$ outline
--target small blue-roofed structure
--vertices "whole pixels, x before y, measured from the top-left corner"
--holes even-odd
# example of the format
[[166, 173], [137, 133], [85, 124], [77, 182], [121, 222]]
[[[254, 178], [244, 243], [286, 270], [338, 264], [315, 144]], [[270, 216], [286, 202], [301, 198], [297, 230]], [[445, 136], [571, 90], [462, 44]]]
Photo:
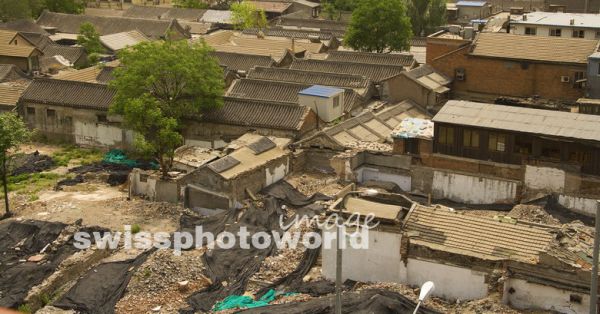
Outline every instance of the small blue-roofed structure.
[[483, 7], [487, 5], [487, 2], [485, 1], [458, 1], [456, 4], [457, 7], [463, 6], [464, 7]]
[[338, 94], [343, 93], [344, 93], [344, 90], [339, 88], [324, 86], [318, 85], [314, 85], [310, 87], [300, 91], [299, 93], [300, 95], [313, 96], [325, 98], [329, 98]]

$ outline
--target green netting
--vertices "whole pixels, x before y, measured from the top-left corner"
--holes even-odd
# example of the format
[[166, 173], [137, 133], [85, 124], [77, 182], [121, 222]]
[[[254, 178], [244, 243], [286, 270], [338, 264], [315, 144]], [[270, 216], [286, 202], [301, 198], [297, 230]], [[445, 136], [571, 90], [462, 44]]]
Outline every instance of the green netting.
[[256, 300], [248, 296], [244, 296], [232, 295], [227, 297], [222, 301], [215, 304], [213, 311], [221, 311], [223, 310], [240, 308], [241, 309], [248, 308], [252, 308], [266, 306], [276, 298], [276, 294], [275, 290], [271, 289], [264, 295], [260, 299]]
[[[143, 164], [135, 160], [129, 159], [123, 150], [117, 149], [112, 149], [104, 155], [103, 160], [105, 163], [120, 164], [126, 165], [132, 168], [134, 167], [138, 167]], [[149, 166], [153, 169], [157, 169], [160, 167], [155, 162], [151, 162]]]

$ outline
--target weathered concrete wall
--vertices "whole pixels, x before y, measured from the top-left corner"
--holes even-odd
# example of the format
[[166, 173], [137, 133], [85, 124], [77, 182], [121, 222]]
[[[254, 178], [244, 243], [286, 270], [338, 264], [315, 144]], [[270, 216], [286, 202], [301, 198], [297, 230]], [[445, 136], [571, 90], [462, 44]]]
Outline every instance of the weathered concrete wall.
[[488, 286], [485, 280], [485, 273], [466, 268], [421, 260], [409, 258], [407, 265], [407, 284], [412, 285], [419, 286], [428, 281], [433, 281], [435, 284], [435, 289], [433, 295], [449, 300], [469, 300], [482, 298], [488, 295]]
[[74, 133], [75, 143], [79, 145], [88, 146], [112, 147], [121, 145], [125, 140], [124, 130], [119, 127], [100, 123], [75, 120], [74, 123]]
[[191, 184], [184, 187], [184, 205], [189, 208], [196, 209], [208, 208], [209, 209], [227, 209], [231, 208], [233, 203], [228, 196], [221, 193], [211, 191], [202, 187], [195, 185]]
[[596, 214], [597, 203], [597, 199], [572, 196], [562, 194], [558, 196], [558, 202], [563, 206], [575, 212], [581, 213], [590, 216], [595, 216]]
[[403, 191], [410, 192], [412, 187], [411, 182], [411, 178], [410, 174], [403, 174], [393, 173], [387, 172], [378, 168], [366, 166], [365, 167], [361, 167], [356, 170], [358, 182], [362, 183], [369, 180], [380, 181], [392, 182], [398, 185]]
[[503, 302], [512, 306], [518, 309], [540, 309], [554, 311], [559, 313], [574, 314], [578, 314], [589, 313], [589, 307], [590, 297], [586, 294], [577, 294], [581, 299], [581, 303], [571, 301], [571, 296], [574, 292], [529, 282], [523, 279], [509, 278], [504, 285]]
[[432, 191], [433, 178], [434, 170], [433, 168], [425, 167], [413, 166], [411, 169], [411, 192], [420, 193], [426, 194]]
[[[400, 245], [401, 235], [398, 233], [382, 232], [371, 230], [368, 232], [369, 250], [353, 249], [348, 247], [342, 251], [342, 259], [343, 263], [342, 274], [343, 280], [349, 279], [366, 282], [376, 281], [385, 282], [397, 282], [401, 283], [406, 282], [406, 269], [401, 261], [400, 250]], [[336, 270], [335, 271], [336, 259], [336, 244], [334, 240], [330, 249], [322, 248], [322, 273], [325, 278], [335, 280]], [[330, 232], [336, 232], [330, 229]]]
[[156, 184], [156, 194], [155, 201], [175, 203], [179, 202], [180, 198], [179, 188], [177, 182], [159, 180]]
[[438, 199], [447, 199], [461, 203], [472, 204], [485, 204], [512, 203], [516, 202], [518, 182], [498, 179], [466, 175], [455, 173], [438, 171], [434, 171], [433, 183], [432, 188], [433, 196]]
[[149, 176], [139, 169], [135, 169], [130, 173], [129, 177], [130, 191], [133, 195], [142, 196], [152, 200], [154, 200], [156, 195], [156, 178]]
[[564, 191], [565, 183], [565, 171], [559, 169], [547, 167], [539, 167], [526, 165], [524, 180], [525, 187], [529, 190], [540, 191], [551, 193], [561, 193]]

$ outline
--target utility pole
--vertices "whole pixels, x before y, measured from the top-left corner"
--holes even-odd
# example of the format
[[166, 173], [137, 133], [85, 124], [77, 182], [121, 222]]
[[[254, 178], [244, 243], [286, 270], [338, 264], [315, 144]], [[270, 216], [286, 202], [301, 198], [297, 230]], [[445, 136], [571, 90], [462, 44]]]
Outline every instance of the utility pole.
[[591, 275], [590, 298], [590, 314], [597, 314], [598, 288], [598, 265], [599, 261], [600, 241], [600, 200], [598, 200], [597, 205], [595, 221], [595, 231], [593, 253], [593, 262]]

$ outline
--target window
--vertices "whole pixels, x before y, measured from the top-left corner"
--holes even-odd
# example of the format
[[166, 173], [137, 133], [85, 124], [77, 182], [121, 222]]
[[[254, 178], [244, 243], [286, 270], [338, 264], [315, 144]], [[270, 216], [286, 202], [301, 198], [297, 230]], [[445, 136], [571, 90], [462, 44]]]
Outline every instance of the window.
[[52, 109], [47, 109], [46, 112], [46, 114], [48, 118], [52, 118], [56, 117], [56, 111]]
[[333, 107], [336, 108], [339, 106], [339, 98], [340, 98], [339, 96], [335, 96], [333, 99]]
[[100, 122], [108, 122], [107, 117], [105, 114], [100, 114], [98, 115], [97, 116], [97, 121]]
[[529, 155], [532, 153], [532, 149], [533, 145], [531, 138], [528, 138], [520, 136], [516, 136], [515, 141], [514, 152], [520, 154], [525, 155]]
[[573, 38], [584, 38], [585, 36], [585, 32], [582, 30], [573, 30], [572, 35]]
[[410, 154], [419, 154], [419, 140], [416, 138], [410, 138], [405, 140], [405, 153]]
[[27, 107], [26, 109], [27, 115], [35, 115], [35, 108], [33, 107]]
[[464, 147], [473, 148], [478, 148], [479, 146], [479, 133], [478, 131], [470, 130], [464, 130], [463, 135], [463, 145]]
[[562, 30], [558, 28], [559, 29], [550, 29], [550, 36], [561, 37], [562, 35]]
[[576, 71], [578, 72], [574, 72], [574, 74], [573, 79], [574, 77], [573, 83], [575, 88], [583, 88], [585, 83], [585, 72], [581, 71]]
[[497, 133], [490, 133], [489, 136], [489, 142], [488, 149], [491, 151], [503, 152], [505, 151], [506, 141], [506, 135]]
[[461, 68], [457, 68], [455, 71], [455, 79], [457, 80], [464, 81], [465, 79], [465, 69]]
[[454, 143], [454, 129], [451, 127], [440, 126], [439, 128], [439, 132], [438, 141], [440, 144], [447, 145], [453, 145]]
[[526, 27], [525, 30], [525, 35], [536, 35], [537, 31], [538, 30], [534, 27]]
[[595, 37], [596, 39], [600, 39], [600, 31], [596, 31]]

